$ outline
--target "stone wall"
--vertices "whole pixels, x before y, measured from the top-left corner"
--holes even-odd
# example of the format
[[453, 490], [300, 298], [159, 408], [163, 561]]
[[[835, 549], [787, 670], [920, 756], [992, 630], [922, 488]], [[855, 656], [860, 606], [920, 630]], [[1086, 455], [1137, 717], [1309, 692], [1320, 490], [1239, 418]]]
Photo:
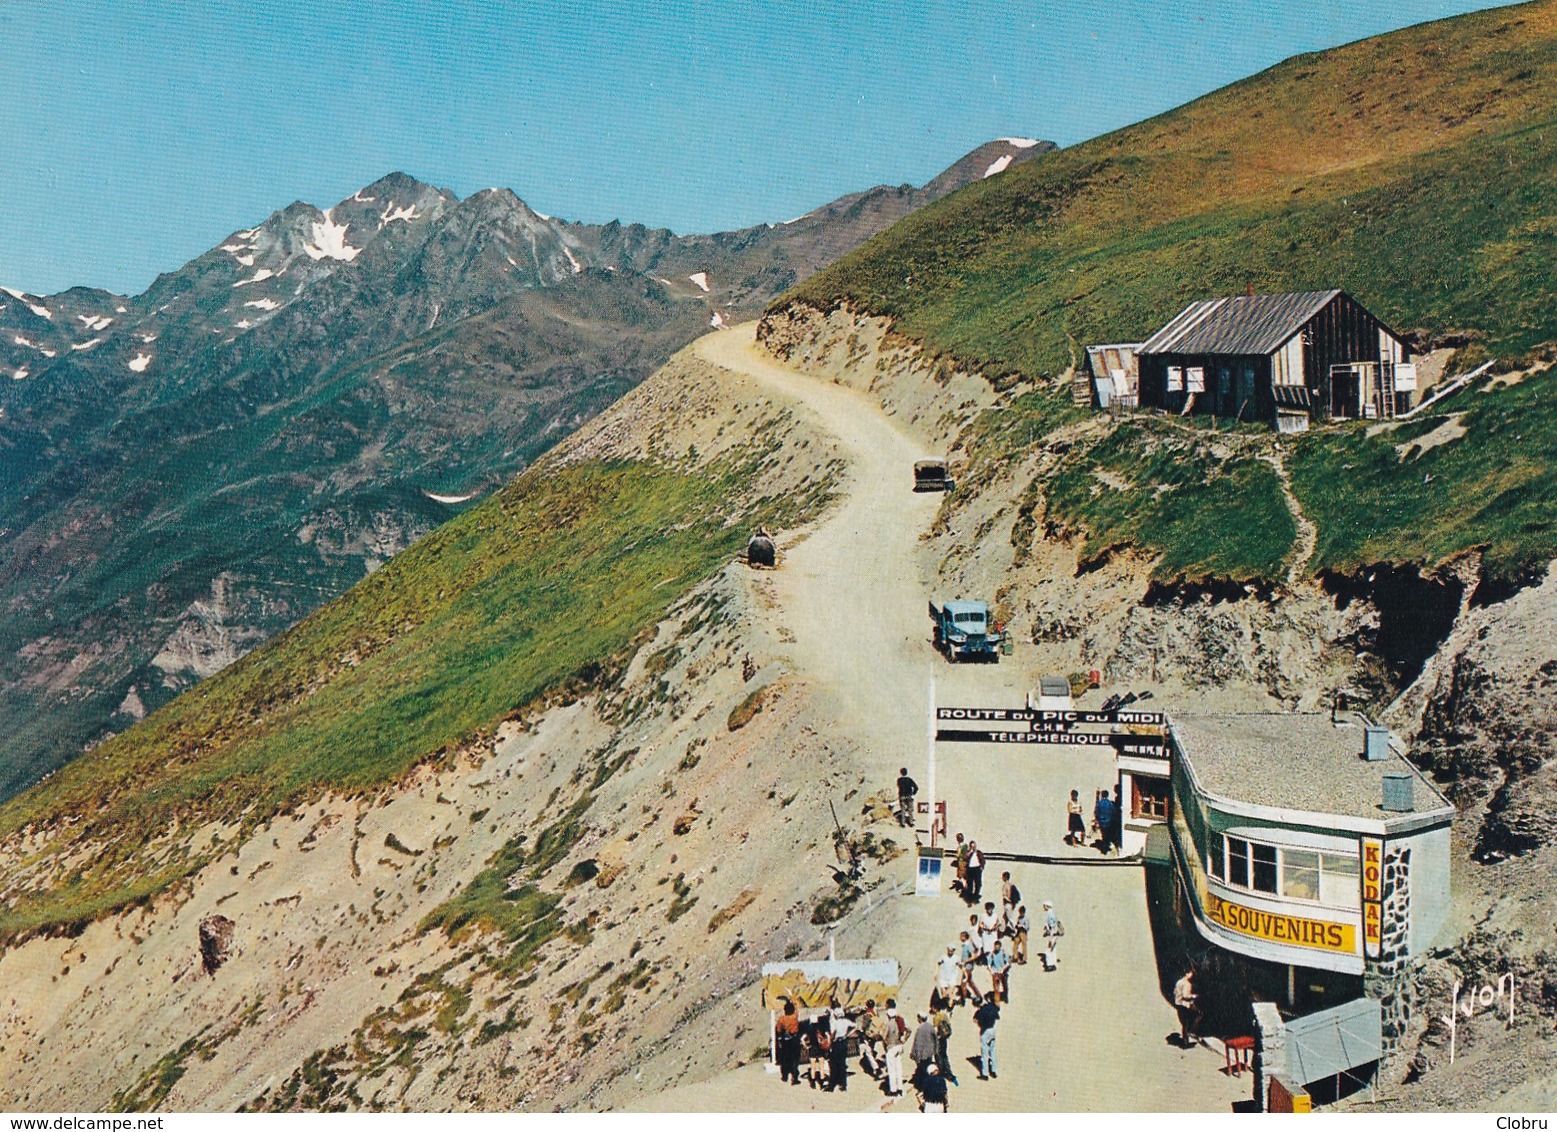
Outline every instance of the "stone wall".
[[1410, 846], [1392, 845], [1386, 847], [1383, 864], [1382, 889], [1382, 935], [1378, 957], [1367, 958], [1364, 976], [1365, 994], [1381, 1004], [1383, 1060], [1386, 1064], [1401, 1049], [1408, 1035], [1416, 1008], [1413, 963], [1410, 956], [1411, 896], [1411, 850]]

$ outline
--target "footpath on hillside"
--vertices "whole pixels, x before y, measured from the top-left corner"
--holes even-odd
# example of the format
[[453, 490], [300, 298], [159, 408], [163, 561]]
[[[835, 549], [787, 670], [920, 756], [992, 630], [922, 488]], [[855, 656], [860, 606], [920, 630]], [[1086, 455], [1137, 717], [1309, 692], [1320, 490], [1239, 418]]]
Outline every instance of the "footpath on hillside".
[[[1111, 752], [1102, 747], [939, 745], [935, 793], [947, 802], [949, 823], [995, 854], [1069, 856], [1065, 864], [990, 861], [985, 888], [998, 904], [1000, 871], [1009, 869], [1036, 924], [1042, 900], [1052, 899], [1066, 926], [1058, 970], [1044, 973], [1033, 940], [1033, 962], [1013, 970], [1010, 999], [998, 1028], [999, 1079], [977, 1081], [978, 1037], [967, 1007], [955, 1012], [949, 1057], [960, 1083], [950, 1091], [952, 1111], [1158, 1110], [1226, 1111], [1250, 1094], [1248, 1078], [1226, 1078], [1220, 1056], [1205, 1048], [1182, 1050], [1168, 1041], [1178, 1022], [1161, 989], [1148, 919], [1143, 869], [1137, 864], [1104, 862], [1093, 850], [1064, 847], [1064, 800], [1072, 788], [1087, 796], [1115, 781]], [[851, 464], [839, 501], [771, 576], [778, 638], [787, 642], [794, 670], [834, 712], [838, 730], [865, 751], [871, 780], [888, 787], [903, 764], [926, 786], [930, 686], [941, 706], [1021, 706], [1035, 678], [1018, 653], [997, 665], [949, 665], [929, 646], [928, 597], [993, 596], [937, 594], [921, 538], [934, 520], [940, 497], [912, 493], [912, 463], [929, 454], [861, 392], [789, 369], [755, 346], [751, 324], [705, 336], [695, 348], [706, 361], [757, 379], [767, 393], [836, 435]], [[636, 1108], [664, 1111], [915, 1111], [914, 1095], [889, 1103], [869, 1076], [855, 1075], [847, 1093], [834, 1094], [786, 1085], [758, 1063], [645, 1099]], [[949, 889], [938, 897], [905, 896], [885, 903], [868, 929], [873, 955], [897, 958], [902, 972], [902, 1008], [909, 1020], [928, 1003], [936, 962], [967, 922], [971, 910]], [[912, 889], [914, 863], [910, 854], [887, 866], [902, 870], [901, 886]], [[766, 1012], [747, 1002], [759, 1029], [766, 1028]]]

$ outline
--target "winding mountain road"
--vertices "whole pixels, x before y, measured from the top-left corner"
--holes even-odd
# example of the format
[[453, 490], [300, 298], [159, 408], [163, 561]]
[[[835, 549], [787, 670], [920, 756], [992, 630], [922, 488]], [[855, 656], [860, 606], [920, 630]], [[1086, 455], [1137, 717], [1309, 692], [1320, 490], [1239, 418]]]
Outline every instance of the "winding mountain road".
[[[1045, 973], [1037, 959], [1013, 970], [1011, 998], [998, 1029], [999, 1078], [982, 1083], [969, 1059], [979, 1044], [969, 1010], [957, 1011], [950, 1050], [960, 1085], [951, 1092], [955, 1111], [1112, 1110], [1226, 1110], [1249, 1092], [1247, 1083], [1222, 1077], [1220, 1057], [1205, 1049], [1181, 1051], [1164, 1039], [1177, 1028], [1174, 1012], [1161, 994], [1140, 867], [1101, 863], [1095, 852], [1064, 847], [1064, 799], [1073, 787], [1085, 798], [1116, 780], [1108, 748], [942, 744], [937, 759], [934, 792], [948, 803], [950, 828], [965, 831], [991, 852], [1073, 855], [1075, 864], [989, 863], [985, 888], [998, 904], [1001, 869], [1009, 867], [1036, 924], [1042, 899], [1052, 898], [1067, 927], [1058, 971]], [[912, 462], [929, 454], [865, 393], [787, 368], [755, 345], [752, 324], [704, 336], [694, 348], [706, 362], [756, 378], [765, 391], [835, 435], [851, 465], [839, 501], [769, 576], [779, 639], [787, 642], [794, 671], [832, 712], [837, 732], [858, 744], [872, 787], [889, 787], [902, 764], [928, 789], [928, 707], [932, 679], [937, 703], [944, 706], [1021, 706], [1041, 659], [1021, 645], [998, 665], [949, 665], [930, 647], [927, 598], [985, 596], [936, 593], [931, 556], [920, 541], [936, 515], [941, 497], [912, 493]], [[898, 958], [907, 1017], [928, 1000], [935, 963], [969, 918], [969, 909], [949, 889], [937, 898], [907, 896], [878, 905], [868, 924], [844, 937], [851, 954], [867, 941], [872, 954]], [[642, 1107], [663, 1110], [911, 1110], [913, 1097], [888, 1105], [868, 1077], [840, 1096], [784, 1087], [759, 1064], [649, 1098]], [[907, 855], [887, 867], [903, 871], [894, 881], [912, 890], [914, 859]]]

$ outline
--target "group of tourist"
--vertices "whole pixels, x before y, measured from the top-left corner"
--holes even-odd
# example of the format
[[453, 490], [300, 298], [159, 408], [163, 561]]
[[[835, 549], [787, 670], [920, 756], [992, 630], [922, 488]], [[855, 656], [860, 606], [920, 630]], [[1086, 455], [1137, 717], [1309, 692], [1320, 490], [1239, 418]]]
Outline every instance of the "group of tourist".
[[[830, 1091], [847, 1091], [852, 1040], [863, 1071], [882, 1084], [889, 1096], [903, 1096], [907, 1082], [919, 1089], [922, 1097], [937, 1091], [927, 1077], [952, 1077], [945, 1046], [950, 1034], [950, 1008], [919, 1012], [913, 1029], [899, 1012], [895, 999], [887, 999], [884, 1006], [869, 998], [863, 1010], [851, 1015], [834, 1000], [828, 1009], [815, 1011], [809, 1019], [802, 1019], [794, 1002], [787, 999], [775, 1024], [776, 1053], [782, 1081], [798, 1086], [802, 1079], [802, 1058], [805, 1062], [805, 1078], [812, 1087]], [[914, 1065], [912, 1077], [904, 1081], [904, 1050]]]
[[1094, 845], [1105, 854], [1118, 851], [1121, 845], [1122, 813], [1119, 789], [1116, 785], [1111, 797], [1107, 789], [1098, 789], [1094, 795], [1090, 832], [1086, 823], [1084, 807], [1077, 790], [1071, 790], [1067, 804], [1067, 830], [1064, 840], [1067, 845], [1077, 846]]
[[[794, 1002], [786, 1000], [775, 1026], [776, 1053], [782, 1081], [799, 1085], [803, 1074], [812, 1087], [832, 1091], [847, 1091], [852, 1043], [861, 1069], [882, 1084], [888, 1096], [903, 1096], [908, 1086], [917, 1089], [923, 1111], [948, 1111], [948, 1086], [958, 1082], [948, 1054], [955, 1009], [968, 1006], [979, 1035], [979, 1080], [998, 1077], [995, 1033], [1002, 1006], [1010, 1002], [1012, 967], [1027, 965], [1033, 924], [1010, 871], [1001, 872], [998, 909], [994, 899], [982, 900], [985, 859], [975, 840], [955, 835], [955, 889], [973, 910], [966, 927], [939, 962], [927, 1009], [917, 1012], [911, 1023], [893, 999], [867, 1001], [863, 1010], [850, 1013], [835, 1000], [803, 1019]], [[1045, 971], [1057, 969], [1059, 943], [1065, 931], [1051, 900], [1043, 900], [1037, 926], [1044, 942], [1040, 954]], [[899, 813], [910, 813], [916, 790], [904, 771], [899, 782]], [[913, 1068], [905, 1078], [905, 1055]]]

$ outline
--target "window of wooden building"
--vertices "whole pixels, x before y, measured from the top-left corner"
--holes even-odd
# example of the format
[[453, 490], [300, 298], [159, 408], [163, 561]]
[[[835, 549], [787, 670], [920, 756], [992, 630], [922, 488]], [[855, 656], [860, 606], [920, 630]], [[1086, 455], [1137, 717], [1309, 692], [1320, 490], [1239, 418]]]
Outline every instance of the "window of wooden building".
[[1131, 817], [1166, 820], [1169, 790], [1169, 783], [1167, 779], [1132, 777]]

